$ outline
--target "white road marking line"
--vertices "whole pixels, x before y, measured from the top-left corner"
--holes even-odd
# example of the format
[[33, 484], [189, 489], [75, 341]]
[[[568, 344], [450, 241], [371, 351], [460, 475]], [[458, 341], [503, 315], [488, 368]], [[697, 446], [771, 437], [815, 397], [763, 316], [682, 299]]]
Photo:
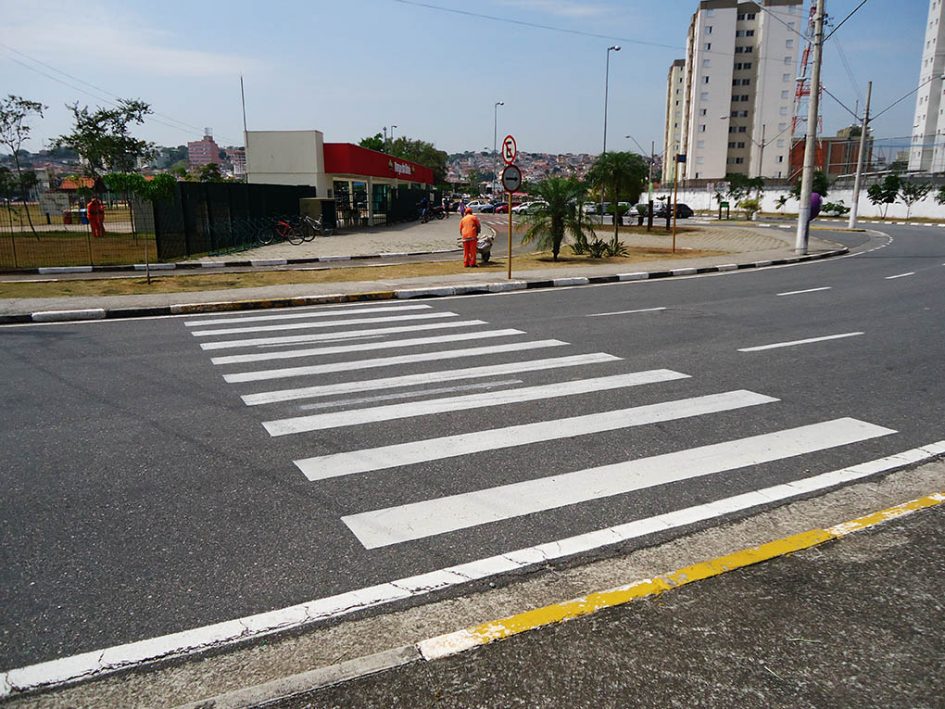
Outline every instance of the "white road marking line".
[[186, 321], [185, 326], [190, 327], [252, 322], [294, 319], [347, 316], [352, 313], [362, 314], [369, 313], [384, 313], [411, 310], [429, 309], [433, 306], [420, 304], [421, 305], [396, 305], [354, 308], [340, 313], [336, 311], [326, 310], [297, 312], [269, 315], [258, 315]]
[[458, 317], [458, 313], [446, 312], [429, 313], [408, 315], [358, 318], [320, 322], [291, 323], [275, 325], [228, 328], [194, 331], [190, 334], [196, 337], [275, 331], [320, 328], [361, 324], [367, 324], [424, 320], [454, 317]]
[[821, 287], [809, 289], [786, 292], [778, 293], [777, 292], [777, 296], [788, 296], [829, 290], [833, 287]]
[[307, 357], [383, 349], [389, 349], [483, 339], [487, 339], [526, 334], [524, 331], [513, 329], [504, 329], [452, 335], [437, 336], [348, 345], [279, 351], [255, 354], [225, 356], [212, 358], [211, 362], [216, 365], [221, 365]]
[[102, 676], [126, 669], [149, 665], [156, 661], [203, 652], [345, 616], [356, 612], [484, 579], [644, 537], [654, 533], [674, 530], [854, 482], [882, 473], [925, 462], [945, 453], [945, 441], [939, 441], [868, 462], [619, 525], [601, 529], [403, 578], [244, 617], [29, 665], [0, 673], [0, 698], [46, 686], [61, 684], [92, 676]]
[[666, 307], [656, 307], [652, 308], [609, 312], [590, 314], [586, 315], [586, 317], [598, 317], [631, 314], [653, 312], [666, 310]]
[[666, 484], [756, 465], [892, 434], [893, 430], [849, 418], [841, 419], [715, 444], [548, 477], [346, 516], [341, 519], [365, 547], [371, 549], [419, 539], [467, 528]]
[[900, 278], [915, 275], [915, 272], [908, 272], [906, 273], [900, 274], [887, 277], [884, 278], [887, 280], [897, 279]]
[[242, 397], [243, 401], [250, 406], [351, 392], [412, 386], [445, 381], [457, 380], [541, 370], [618, 361], [622, 358], [602, 353], [566, 357], [519, 361], [510, 363], [423, 373], [375, 379], [360, 379], [338, 383], [250, 394]]
[[520, 379], [506, 379], [458, 386], [427, 389], [415, 389], [410, 391], [367, 397], [336, 400], [311, 404], [299, 405], [299, 410], [317, 410], [350, 405], [411, 398], [436, 394], [450, 393], [462, 391], [489, 389], [501, 386], [511, 386], [524, 383]]
[[752, 352], [793, 346], [819, 342], [845, 338], [864, 335], [864, 332], [854, 332], [793, 341], [777, 343], [767, 345], [737, 349], [740, 352]]
[[399, 333], [425, 331], [439, 329], [467, 327], [489, 324], [485, 321], [479, 320], [465, 320], [421, 325], [401, 326], [349, 331], [341, 331], [332, 333], [258, 338], [200, 343], [200, 347], [204, 350], [212, 350], [239, 347], [248, 347], [292, 344], [312, 342], [328, 342]]
[[441, 413], [451, 411], [458, 411], [582, 394], [686, 378], [690, 375], [663, 369], [579, 380], [472, 395], [429, 400], [413, 403], [352, 410], [329, 414], [306, 416], [264, 422], [263, 425], [272, 437], [304, 432]]
[[721, 412], [779, 401], [774, 398], [744, 390], [721, 393], [586, 415], [493, 429], [316, 457], [293, 461], [302, 473], [311, 481], [392, 468], [475, 453], [485, 450], [495, 450], [631, 427]]

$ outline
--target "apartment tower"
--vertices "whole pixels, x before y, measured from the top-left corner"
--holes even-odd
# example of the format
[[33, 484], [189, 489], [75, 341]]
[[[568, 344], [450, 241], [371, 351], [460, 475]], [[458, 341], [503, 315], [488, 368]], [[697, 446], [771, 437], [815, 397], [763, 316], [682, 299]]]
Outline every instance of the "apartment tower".
[[914, 124], [908, 167], [909, 171], [938, 172], [945, 171], [945, 106], [942, 75], [945, 68], [945, 7], [942, 0], [930, 0], [927, 26], [916, 101]]
[[[756, 3], [733, 0], [701, 0], [688, 31], [686, 60], [674, 60], [669, 76], [664, 169], [664, 180], [671, 179], [675, 153], [685, 154], [687, 160], [678, 167], [680, 180], [721, 179], [728, 173], [740, 173], [752, 177], [787, 178], [788, 172], [797, 60], [803, 32], [803, 0], [760, 0]], [[675, 73], [681, 62], [680, 76]], [[679, 131], [677, 145], [675, 129]]]

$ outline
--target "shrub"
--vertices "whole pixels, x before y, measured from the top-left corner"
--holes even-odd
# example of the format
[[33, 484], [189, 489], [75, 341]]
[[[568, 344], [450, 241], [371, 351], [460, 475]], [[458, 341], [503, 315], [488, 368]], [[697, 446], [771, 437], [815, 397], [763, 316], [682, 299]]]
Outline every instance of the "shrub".
[[754, 214], [760, 211], [760, 201], [755, 198], [751, 198], [747, 199], [743, 199], [737, 203], [737, 208], [744, 210], [747, 219], [751, 220], [753, 218]]
[[839, 217], [843, 216], [850, 212], [850, 208], [846, 206], [842, 199], [837, 202], [827, 202], [823, 204], [821, 210], [824, 214]]

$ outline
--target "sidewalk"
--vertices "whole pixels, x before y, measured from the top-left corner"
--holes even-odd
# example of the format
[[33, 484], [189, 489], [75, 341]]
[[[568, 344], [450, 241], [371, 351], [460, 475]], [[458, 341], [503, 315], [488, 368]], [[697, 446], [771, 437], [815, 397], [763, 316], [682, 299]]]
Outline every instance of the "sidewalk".
[[[162, 308], [189, 304], [318, 297], [340, 295], [350, 298], [369, 293], [376, 294], [408, 289], [440, 289], [454, 287], [485, 290], [489, 283], [506, 282], [505, 273], [470, 271], [445, 276], [392, 279], [369, 279], [377, 273], [365, 268], [365, 280], [329, 283], [309, 283], [250, 288], [114, 296], [0, 299], [0, 316], [23, 317], [39, 312], [101, 309], [126, 311]], [[533, 286], [551, 286], [550, 278], [558, 280], [560, 285], [575, 285], [566, 279], [597, 278], [617, 279], [618, 274], [645, 273], [663, 277], [681, 271], [687, 276], [692, 269], [729, 270], [733, 266], [764, 266], [769, 262], [793, 258], [793, 234], [785, 229], [698, 225], [699, 232], [680, 232], [675, 240], [679, 256], [631, 263], [565, 266], [536, 270], [516, 270], [513, 250], [513, 278], [522, 288], [527, 281]], [[286, 258], [324, 258], [334, 260], [372, 256], [394, 256], [441, 251], [455, 252], [454, 258], [460, 258], [456, 245], [457, 220], [448, 219], [425, 224], [413, 223], [390, 229], [319, 238], [298, 246], [282, 244], [255, 249], [240, 258], [252, 257], [269, 263]], [[671, 235], [655, 231], [651, 234], [624, 234], [620, 236], [628, 246], [669, 248], [673, 245]], [[817, 257], [843, 249], [841, 245], [812, 236], [810, 242], [810, 254]], [[495, 258], [504, 259], [508, 251], [500, 232], [494, 250]], [[686, 257], [686, 251], [711, 251], [719, 255]], [[443, 259], [450, 259], [450, 253], [443, 253]], [[606, 239], [606, 228], [600, 235]]]

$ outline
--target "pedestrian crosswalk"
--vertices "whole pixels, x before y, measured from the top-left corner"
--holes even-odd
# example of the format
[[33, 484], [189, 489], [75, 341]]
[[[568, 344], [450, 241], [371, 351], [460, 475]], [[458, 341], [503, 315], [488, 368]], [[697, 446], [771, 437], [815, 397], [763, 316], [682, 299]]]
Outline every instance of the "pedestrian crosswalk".
[[[513, 483], [497, 469], [491, 485], [488, 465], [477, 470], [480, 489], [437, 495], [422, 486], [399, 491], [398, 499], [367, 498], [359, 510], [336, 517], [364, 549], [389, 547], [528, 518], [533, 515], [655, 489], [851, 445], [896, 433], [893, 429], [848, 417], [790, 423], [740, 438], [717, 432], [716, 440], [669, 452], [634, 451], [629, 435], [631, 429], [672, 424], [684, 432], [688, 422], [698, 421], [702, 437], [713, 436], [712, 416], [751, 412], [780, 403], [775, 397], [741, 388], [680, 397], [677, 391], [696, 375], [671, 369], [637, 369], [625, 358], [552, 338], [531, 336], [523, 329], [498, 327], [430, 304], [382, 303], [327, 306], [259, 314], [192, 317], [184, 324], [205, 352], [226, 351], [210, 360], [243, 403], [259, 412], [259, 423], [273, 439], [285, 437], [310, 454], [283, 461], [313, 485], [381, 485], [417, 468], [448, 470], [452, 459], [570, 439], [592, 450], [598, 437], [610, 435], [624, 441], [627, 452], [620, 460], [545, 474], [526, 470]], [[526, 402], [531, 419], [467, 430], [450, 427], [451, 415], [502, 421], [506, 411], [520, 412]], [[652, 392], [655, 403], [614, 406], [605, 402], [626, 401], [625, 392], [638, 389]], [[363, 431], [367, 434], [327, 438], [323, 431]], [[660, 385], [677, 384], [672, 395], [659, 399]]]

